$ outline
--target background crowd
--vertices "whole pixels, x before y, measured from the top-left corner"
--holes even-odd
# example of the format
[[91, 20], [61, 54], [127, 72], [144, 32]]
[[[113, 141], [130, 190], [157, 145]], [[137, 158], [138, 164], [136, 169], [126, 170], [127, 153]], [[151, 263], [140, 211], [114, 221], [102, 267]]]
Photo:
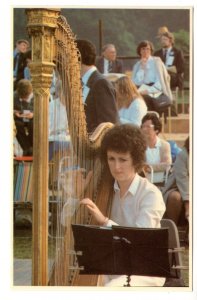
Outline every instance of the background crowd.
[[[184, 58], [182, 50], [175, 47], [175, 40], [173, 34], [165, 27], [160, 27], [158, 37], [162, 47], [155, 52], [152, 42], [143, 39], [138, 45], [136, 51], [139, 58], [132, 68], [130, 75], [123, 73], [123, 65], [121, 60], [117, 58], [117, 53], [115, 45], [110, 43], [103, 46], [101, 56], [97, 56], [96, 49], [93, 43], [88, 40], [77, 39], [76, 44], [81, 56], [81, 67], [82, 93], [88, 133], [92, 133], [98, 125], [104, 122], [109, 122], [116, 124], [103, 141], [102, 148], [109, 171], [114, 179], [114, 199], [111, 216], [106, 219], [90, 199], [83, 199], [81, 203], [87, 207], [99, 223], [108, 226], [114, 223], [125, 226], [148, 227], [160, 227], [160, 221], [163, 216], [172, 219], [177, 225], [181, 217], [189, 223], [189, 136], [185, 143], [183, 149], [179, 149], [177, 156], [172, 158], [171, 144], [158, 136], [162, 129], [161, 117], [163, 113], [167, 115], [169, 107], [173, 108], [173, 90], [177, 89], [182, 90], [184, 86]], [[16, 42], [14, 52], [13, 75], [14, 103], [13, 101], [14, 113], [15, 134], [24, 156], [33, 156], [33, 91], [29, 66], [31, 62], [31, 49], [28, 41], [21, 39]], [[57, 70], [55, 68], [50, 93], [50, 117], [49, 142], [55, 142], [57, 135], [65, 142], [67, 147], [70, 142], [67, 138], [69, 134], [66, 113], [61, 102], [61, 81]], [[167, 173], [166, 181], [162, 187], [150, 183], [150, 178], [145, 174], [161, 172]], [[55, 112], [61, 115], [62, 127], [54, 126], [52, 119]], [[127, 208], [133, 196], [136, 202], [135, 207], [130, 207], [132, 214], [128, 216]], [[143, 194], [139, 200], [134, 195], [146, 188], [147, 194]], [[116, 279], [108, 279], [106, 285], [118, 284]], [[163, 285], [163, 280], [156, 279], [154, 285]], [[118, 166], [124, 174], [123, 180], [118, 173]], [[119, 201], [124, 199], [125, 207], [120, 207]], [[143, 209], [136, 210], [140, 202]], [[56, 152], [52, 152], [49, 159], [52, 159]], [[148, 280], [145, 284], [149, 285], [154, 284]], [[161, 98], [164, 104], [160, 105]], [[147, 197], [150, 201], [148, 206]], [[140, 167], [143, 163], [144, 169]]]

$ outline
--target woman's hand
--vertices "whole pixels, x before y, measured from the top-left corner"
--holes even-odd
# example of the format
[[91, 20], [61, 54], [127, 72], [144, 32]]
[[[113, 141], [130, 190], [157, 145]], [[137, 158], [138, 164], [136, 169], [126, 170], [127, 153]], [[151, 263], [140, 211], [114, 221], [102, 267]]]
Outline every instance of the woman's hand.
[[102, 213], [96, 205], [92, 200], [88, 198], [85, 198], [80, 201], [80, 204], [85, 205], [89, 211], [95, 219], [100, 225], [104, 225], [106, 223], [107, 219]]

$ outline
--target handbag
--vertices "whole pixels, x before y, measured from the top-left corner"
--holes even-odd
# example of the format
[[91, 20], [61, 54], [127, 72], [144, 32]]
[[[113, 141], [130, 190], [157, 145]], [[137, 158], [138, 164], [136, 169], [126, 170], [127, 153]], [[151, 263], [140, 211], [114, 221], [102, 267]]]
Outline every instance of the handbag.
[[170, 98], [166, 95], [163, 93], [161, 94], [157, 97], [156, 98], [152, 98], [152, 103], [154, 107], [154, 110], [158, 112], [160, 112], [165, 111], [170, 105], [171, 107], [172, 102]]

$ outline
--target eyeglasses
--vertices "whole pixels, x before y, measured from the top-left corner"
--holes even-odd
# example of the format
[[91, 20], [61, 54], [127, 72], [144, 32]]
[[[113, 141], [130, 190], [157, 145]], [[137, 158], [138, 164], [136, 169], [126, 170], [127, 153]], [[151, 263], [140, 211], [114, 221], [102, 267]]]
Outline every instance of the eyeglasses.
[[141, 50], [146, 51], [148, 50], [149, 51], [152, 49], [147, 47], [142, 47]]
[[147, 128], [154, 128], [154, 124], [149, 124], [151, 125], [141, 125], [141, 127], [142, 129]]

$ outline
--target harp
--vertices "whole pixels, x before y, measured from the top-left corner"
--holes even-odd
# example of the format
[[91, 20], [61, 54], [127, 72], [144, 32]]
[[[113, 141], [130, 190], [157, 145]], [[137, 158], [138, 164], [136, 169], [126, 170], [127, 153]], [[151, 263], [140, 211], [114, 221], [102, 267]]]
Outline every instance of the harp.
[[[33, 205], [33, 243], [32, 266], [32, 285], [45, 285], [66, 286], [70, 285], [81, 286], [98, 286], [98, 276], [79, 275], [74, 249], [71, 224], [78, 223], [88, 224], [93, 222], [86, 210], [75, 203], [79, 186], [84, 179], [78, 179], [79, 171], [84, 170], [88, 171], [93, 170], [94, 175], [81, 196], [91, 197], [106, 214], [109, 209], [111, 191], [108, 188], [107, 182], [108, 178], [106, 172], [101, 176], [102, 172], [98, 155], [100, 141], [107, 130], [113, 126], [111, 123], [100, 124], [91, 135], [87, 134], [85, 117], [82, 99], [82, 93], [80, 77], [80, 57], [75, 44], [75, 38], [65, 18], [61, 16], [59, 9], [46, 9], [37, 8], [33, 9], [26, 9], [28, 34], [31, 38], [32, 50], [32, 62], [30, 66], [31, 77], [34, 93], [34, 137], [33, 184], [34, 188]], [[54, 67], [58, 72], [60, 87], [58, 96], [66, 110], [70, 140], [69, 143], [70, 147], [66, 149], [60, 145], [58, 155], [53, 161], [57, 174], [58, 181], [56, 194], [57, 210], [57, 221], [56, 234], [55, 257], [51, 269], [48, 268], [48, 201], [49, 197], [48, 182], [49, 167], [48, 140], [49, 123], [48, 119], [49, 109], [49, 92], [51, 85]]]

